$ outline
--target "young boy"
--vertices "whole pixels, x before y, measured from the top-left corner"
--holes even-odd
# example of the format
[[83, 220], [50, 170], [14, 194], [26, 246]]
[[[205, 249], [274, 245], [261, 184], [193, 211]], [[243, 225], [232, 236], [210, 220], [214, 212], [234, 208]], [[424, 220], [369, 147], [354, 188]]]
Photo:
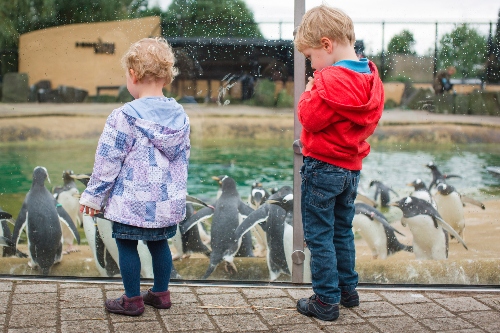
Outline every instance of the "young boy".
[[[119, 264], [125, 291], [124, 295], [117, 299], [106, 299], [105, 308], [111, 313], [134, 316], [144, 313], [144, 303], [160, 309], [170, 308], [171, 304], [168, 287], [172, 265], [172, 259], [167, 240], [175, 235], [178, 223], [184, 219], [186, 210], [187, 175], [190, 152], [190, 128], [189, 119], [181, 106], [173, 99], [164, 97], [162, 89], [165, 85], [171, 83], [177, 72], [174, 66], [175, 59], [170, 45], [162, 38], [144, 38], [132, 45], [122, 58], [122, 64], [126, 72], [127, 88], [135, 100], [113, 111], [107, 120], [97, 148], [92, 176], [80, 200], [80, 211], [92, 216], [105, 205], [104, 217], [113, 222], [113, 236], [116, 240], [119, 253]], [[152, 256], [154, 280], [153, 288], [140, 293], [140, 278], [141, 264], [137, 248], [139, 239], [145, 241]]]
[[301, 209], [305, 240], [311, 252], [311, 267], [313, 295], [309, 298], [299, 299], [296, 309], [302, 314], [330, 321], [339, 317], [339, 303], [347, 307], [359, 306], [359, 299], [356, 289], [358, 276], [355, 270], [355, 252], [352, 222], [355, 210], [354, 206], [363, 158], [369, 154], [370, 146], [365, 140], [373, 133], [382, 114], [384, 101], [384, 91], [376, 66], [365, 58], [358, 59], [354, 49], [355, 37], [352, 20], [342, 11], [322, 4], [306, 12], [300, 25], [296, 31], [294, 43], [298, 50], [309, 59], [314, 70], [314, 78], [310, 78], [298, 103], [298, 118], [303, 127], [300, 140], [303, 146], [304, 163], [301, 169], [302, 185]]

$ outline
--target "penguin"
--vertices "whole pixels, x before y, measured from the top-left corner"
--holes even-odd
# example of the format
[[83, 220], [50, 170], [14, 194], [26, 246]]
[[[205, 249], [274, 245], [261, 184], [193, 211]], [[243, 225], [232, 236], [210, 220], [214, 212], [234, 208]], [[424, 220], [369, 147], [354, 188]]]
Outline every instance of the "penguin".
[[0, 207], [0, 221], [1, 225], [0, 232], [0, 237], [6, 238], [7, 242], [0, 248], [0, 253], [2, 257], [9, 257], [15, 255], [15, 248], [11, 242], [12, 238], [12, 234], [10, 229], [8, 225], [8, 221], [12, 221], [12, 215], [4, 211]]
[[422, 259], [427, 260], [432, 259], [439, 260], [448, 258], [448, 251], [449, 247], [448, 238], [448, 232], [453, 236], [468, 250], [467, 246], [463, 240], [447, 222], [443, 220], [438, 211], [432, 207], [432, 205], [426, 201], [412, 196], [408, 196], [390, 204], [399, 208], [403, 213], [402, 222], [408, 225], [413, 235], [413, 251], [417, 259]]
[[[251, 213], [235, 231], [235, 239], [228, 250], [225, 253], [224, 260], [233, 263], [234, 255], [237, 251], [241, 237], [255, 225], [260, 224], [265, 231], [267, 236], [267, 263], [270, 275], [270, 281], [274, 281], [282, 274], [290, 275], [292, 268], [293, 238], [293, 189], [288, 186], [284, 186], [271, 195], [267, 201], [255, 211]], [[305, 269], [304, 276], [304, 282], [311, 282], [310, 265], [310, 252], [306, 247], [304, 251], [306, 258], [304, 264]]]
[[[248, 199], [250, 205], [254, 210], [257, 209], [269, 198], [270, 194], [263, 186], [261, 182], [254, 182], [251, 187], [250, 195]], [[266, 248], [266, 235], [260, 224], [256, 224], [251, 230], [252, 236], [255, 241], [254, 244], [254, 255], [257, 257], [267, 257]]]
[[462, 178], [461, 176], [452, 174], [442, 174], [438, 169], [436, 165], [435, 165], [432, 161], [425, 165], [425, 166], [431, 170], [433, 179], [432, 180], [429, 186], [429, 191], [431, 191], [433, 187], [438, 185], [440, 183], [445, 183], [446, 179], [453, 178]]
[[[177, 229], [176, 235], [172, 239], [172, 244], [176, 250], [176, 254], [171, 259], [176, 260], [185, 257], [189, 257], [193, 253], [202, 253], [209, 257], [211, 252], [210, 248], [204, 243], [200, 235], [200, 224], [196, 227], [190, 229], [186, 233], [182, 234], [180, 230], [180, 226], [191, 217], [195, 213], [194, 204], [189, 198], [194, 198], [188, 196], [186, 200], [186, 215], [185, 219], [178, 224]], [[202, 204], [206, 207], [209, 205]]]
[[414, 188], [414, 190], [410, 195], [424, 200], [430, 203], [437, 210], [437, 206], [430, 192], [423, 181], [419, 178], [408, 184], [406, 185]]
[[46, 179], [50, 182], [46, 168], [41, 166], [36, 166], [33, 172], [33, 180], [31, 188], [27, 194], [21, 208], [15, 223], [12, 240], [17, 245], [22, 228], [26, 228], [30, 258], [30, 263], [32, 268], [40, 268], [42, 275], [48, 275], [52, 266], [62, 260], [62, 237], [61, 222], [65, 223], [71, 230], [79, 245], [80, 237], [76, 227], [70, 216], [45, 187], [44, 183]]
[[434, 197], [437, 205], [437, 209], [443, 219], [459, 234], [462, 239], [464, 239], [465, 220], [463, 207], [465, 202], [468, 202], [477, 205], [483, 209], [485, 209], [483, 204], [475, 200], [466, 197], [457, 192], [454, 186], [443, 183], [437, 184], [437, 191]]
[[397, 233], [403, 236], [404, 235], [392, 227], [381, 212], [374, 208], [364, 203], [359, 202], [355, 204], [355, 214], [352, 222], [354, 230], [358, 232], [367, 243], [372, 252], [373, 258], [386, 259], [387, 257], [400, 251], [414, 252], [412, 246], [408, 246], [400, 243], [395, 234]]
[[370, 182], [369, 187], [375, 186], [376, 190], [375, 191], [374, 199], [376, 203], [379, 194], [380, 194], [381, 206], [382, 207], [388, 207], [389, 202], [391, 201], [390, 198], [390, 192], [392, 192], [397, 195], [399, 195], [391, 188], [385, 185], [381, 182], [376, 180], [374, 180]]
[[[223, 257], [225, 252], [234, 241], [234, 232], [241, 222], [239, 222], [254, 210], [242, 201], [236, 187], [236, 183], [233, 178], [226, 175], [211, 178], [218, 181], [220, 186], [220, 196], [216, 201], [213, 209], [209, 207], [205, 207], [200, 210], [181, 225], [180, 229], [183, 234], [199, 223], [211, 217], [212, 217], [211, 232], [211, 244], [212, 250], [209, 265], [202, 279], [207, 279], [213, 272], [219, 263], [223, 262]], [[253, 256], [251, 245], [251, 238], [249, 234], [243, 236], [242, 246], [238, 252], [244, 256]], [[237, 271], [235, 266], [226, 261], [225, 269], [230, 273], [234, 273]]]
[[[63, 170], [62, 177], [64, 184], [63, 186], [57, 186], [53, 188], [52, 193], [56, 199], [68, 213], [77, 226], [82, 226], [81, 215], [79, 211], [79, 200], [80, 194], [75, 183], [74, 174], [73, 170]], [[72, 252], [78, 252], [79, 250], [73, 246], [73, 236], [71, 230], [68, 229], [65, 224], [61, 224], [62, 228], [64, 243], [63, 254], [68, 254]]]

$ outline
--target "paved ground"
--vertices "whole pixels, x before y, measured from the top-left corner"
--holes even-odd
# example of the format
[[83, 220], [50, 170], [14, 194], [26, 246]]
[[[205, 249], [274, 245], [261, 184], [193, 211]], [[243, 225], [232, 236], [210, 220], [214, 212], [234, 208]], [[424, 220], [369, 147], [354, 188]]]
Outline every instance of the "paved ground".
[[[377, 289], [360, 287], [361, 306], [352, 309], [342, 308], [339, 319], [334, 322], [324, 322], [301, 315], [295, 311], [295, 303], [298, 298], [311, 296], [310, 288], [270, 286], [247, 287], [242, 285], [229, 286], [172, 284], [170, 288], [173, 305], [170, 310], [158, 310], [148, 306], [141, 317], [128, 317], [107, 313], [103, 306], [105, 298], [117, 298], [123, 293], [121, 284], [114, 282], [100, 282], [40, 280], [0, 279], [0, 330], [6, 333], [23, 332], [85, 332], [208, 332], [347, 332], [351, 333], [388, 332], [468, 332], [500, 332], [500, 289], [485, 290]], [[150, 286], [143, 285], [144, 290]]]

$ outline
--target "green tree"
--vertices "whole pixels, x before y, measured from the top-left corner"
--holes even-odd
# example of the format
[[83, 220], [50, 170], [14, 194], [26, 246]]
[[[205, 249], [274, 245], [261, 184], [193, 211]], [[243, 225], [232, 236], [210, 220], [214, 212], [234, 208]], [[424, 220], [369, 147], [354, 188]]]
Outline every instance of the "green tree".
[[201, 36], [208, 37], [245, 37], [262, 38], [262, 35], [254, 19], [253, 14], [247, 7], [243, 0], [174, 0], [169, 7], [167, 11], [162, 17], [164, 35], [168, 36], [189, 37]]
[[400, 33], [392, 37], [388, 45], [388, 54], [396, 54], [415, 55], [416, 53], [414, 49], [415, 40], [413, 35], [410, 31], [405, 29]]
[[488, 83], [500, 83], [500, 9], [499, 11], [498, 18], [496, 26], [496, 32], [493, 38], [489, 41], [490, 45], [489, 44], [487, 67], [486, 75], [486, 79]]
[[457, 71], [456, 76], [465, 78], [470, 77], [476, 77], [480, 74], [478, 68], [484, 65], [486, 61], [487, 45], [485, 37], [481, 35], [467, 24], [460, 24], [451, 32], [444, 35], [440, 41], [440, 47], [438, 53], [438, 64], [439, 68], [446, 68], [453, 65]]

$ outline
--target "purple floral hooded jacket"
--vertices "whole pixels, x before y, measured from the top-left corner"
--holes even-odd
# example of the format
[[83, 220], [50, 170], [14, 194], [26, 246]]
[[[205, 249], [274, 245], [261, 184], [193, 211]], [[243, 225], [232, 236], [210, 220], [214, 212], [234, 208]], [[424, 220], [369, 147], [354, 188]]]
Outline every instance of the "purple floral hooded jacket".
[[190, 128], [189, 119], [181, 105], [171, 98], [149, 97], [135, 100], [113, 111], [108, 118], [98, 143], [92, 175], [86, 189], [81, 195], [80, 204], [99, 210], [104, 210], [104, 217], [110, 220], [134, 226], [148, 228], [159, 228], [175, 225], [184, 219], [186, 210], [187, 179], [190, 150]]

